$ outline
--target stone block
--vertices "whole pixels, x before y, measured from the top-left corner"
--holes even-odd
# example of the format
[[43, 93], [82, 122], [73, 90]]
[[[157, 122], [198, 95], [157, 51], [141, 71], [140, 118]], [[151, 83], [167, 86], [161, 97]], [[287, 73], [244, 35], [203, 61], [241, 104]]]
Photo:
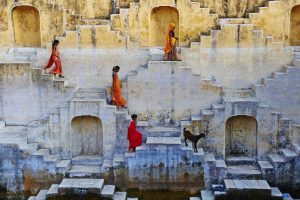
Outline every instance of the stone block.
[[65, 194], [72, 193], [76, 194], [91, 193], [99, 194], [100, 195], [104, 184], [104, 180], [102, 179], [72, 179], [64, 178], [60, 185], [59, 186], [58, 190], [59, 194], [63, 195]]
[[75, 165], [101, 165], [103, 162], [103, 158], [100, 156], [84, 155], [80, 155], [82, 156], [77, 156], [73, 158], [72, 159], [72, 164]]
[[113, 196], [113, 200], [126, 200], [127, 193], [125, 192], [115, 192]]
[[71, 160], [62, 160], [58, 162], [56, 166], [58, 174], [59, 173], [63, 173], [63, 174], [65, 173], [70, 169], [71, 165]]
[[40, 190], [35, 199], [36, 200], [46, 200], [47, 196], [46, 198], [47, 192], [47, 190]]
[[276, 187], [271, 187], [271, 192], [272, 200], [282, 200], [283, 199], [283, 195], [280, 190]]
[[201, 199], [204, 200], [214, 200], [214, 196], [212, 192], [213, 191], [207, 190], [201, 190]]
[[58, 189], [59, 185], [57, 184], [52, 184], [50, 188], [47, 192], [46, 196], [47, 198], [54, 197], [57, 195], [58, 195]]
[[113, 196], [115, 192], [115, 185], [105, 185], [102, 190], [101, 192], [101, 196], [105, 198], [113, 198]]

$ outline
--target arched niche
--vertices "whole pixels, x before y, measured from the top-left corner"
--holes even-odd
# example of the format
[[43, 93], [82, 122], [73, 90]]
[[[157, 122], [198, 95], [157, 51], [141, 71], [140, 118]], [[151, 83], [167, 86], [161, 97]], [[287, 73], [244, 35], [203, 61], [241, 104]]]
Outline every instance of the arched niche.
[[71, 146], [72, 156], [85, 155], [103, 155], [103, 126], [101, 121], [99, 118], [92, 116], [79, 116], [74, 118], [73, 118], [71, 122]]
[[40, 47], [41, 45], [40, 19], [39, 11], [35, 7], [31, 6], [18, 6], [14, 8], [13, 7], [12, 14], [13, 28], [14, 42], [15, 46], [22, 47]]
[[168, 29], [169, 24], [172, 23], [176, 23], [175, 34], [179, 39], [179, 14], [177, 9], [173, 7], [165, 6], [159, 6], [161, 7], [156, 7], [152, 9], [150, 19], [149, 39], [149, 43], [150, 47], [164, 46], [165, 44], [166, 36]]
[[296, 5], [298, 6], [294, 6], [291, 11], [290, 24], [290, 45], [293, 46], [300, 46], [300, 5]]
[[229, 118], [226, 122], [226, 128], [225, 145], [226, 143], [225, 152], [226, 156], [243, 156], [256, 157], [257, 153], [257, 122], [255, 118], [253, 117], [242, 115], [238, 115], [240, 116], [236, 116]]

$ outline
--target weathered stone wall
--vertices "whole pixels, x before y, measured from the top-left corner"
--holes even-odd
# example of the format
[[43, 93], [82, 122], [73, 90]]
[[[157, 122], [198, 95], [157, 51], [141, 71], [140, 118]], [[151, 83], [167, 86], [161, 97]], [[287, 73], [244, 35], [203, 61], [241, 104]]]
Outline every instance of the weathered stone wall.
[[300, 99], [300, 93], [299, 89], [300, 79], [299, 81], [300, 72], [299, 68], [295, 67], [296, 68], [287, 68], [287, 72], [269, 79], [265, 80], [265, 85], [260, 87], [256, 87], [256, 94], [258, 98], [262, 101], [267, 103], [277, 110], [281, 113], [286, 115], [296, 122], [300, 123], [299, 117], [300, 115], [300, 107], [299, 103]]
[[204, 0], [197, 0], [197, 2], [200, 2], [201, 6], [209, 8], [211, 11], [211, 13], [215, 13], [219, 15], [219, 17], [226, 17], [230, 18], [237, 17], [246, 17], [246, 14], [252, 12], [256, 11], [257, 7], [264, 6], [267, 1], [268, 3], [268, 0], [224, 0], [218, 1]]
[[0, 66], [0, 77], [1, 85], [2, 89], [0, 94], [1, 102], [0, 117], [4, 120], [9, 124], [26, 124], [34, 120], [46, 117], [50, 111], [51, 111], [63, 102], [70, 97], [67, 96], [72, 94], [69, 91], [63, 92], [55, 88], [52, 81], [43, 80], [41, 76], [41, 70], [35, 70], [30, 68], [33, 67], [29, 64], [5, 64], [1, 63]]
[[160, 62], [150, 61], [148, 64], [148, 69], [144, 70], [139, 70], [137, 74], [127, 78], [127, 91], [128, 105], [130, 113], [135, 113], [139, 114], [141, 119], [153, 119], [155, 123], [162, 125], [173, 124], [178, 123], [180, 119], [189, 117], [192, 114], [198, 114], [201, 109], [209, 107], [214, 102], [219, 100], [221, 92], [220, 88], [211, 84], [203, 82], [202, 81], [200, 76], [191, 73], [190, 69], [186, 69], [180, 66], [180, 63], [174, 62]]
[[282, 67], [292, 62], [292, 51], [288, 48], [238, 48], [202, 48], [194, 50], [189, 49], [182, 51], [185, 64], [191, 67], [193, 72], [199, 73], [203, 77], [216, 79], [217, 83], [226, 88], [249, 88], [252, 84], [261, 82], [261, 78], [270, 76], [273, 72], [282, 70]]

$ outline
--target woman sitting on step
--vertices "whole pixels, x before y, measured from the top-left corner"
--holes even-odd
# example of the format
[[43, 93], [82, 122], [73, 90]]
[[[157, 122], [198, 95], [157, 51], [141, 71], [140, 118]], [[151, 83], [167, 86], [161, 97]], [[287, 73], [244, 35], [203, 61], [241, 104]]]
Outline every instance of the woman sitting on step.
[[58, 40], [54, 40], [53, 44], [52, 45], [52, 53], [48, 63], [47, 66], [44, 67], [45, 70], [52, 67], [52, 66], [54, 62], [55, 66], [50, 72], [50, 73], [55, 75], [58, 74], [60, 78], [61, 76], [63, 79], [62, 72], [62, 66], [59, 54], [58, 48], [59, 42]]
[[121, 107], [122, 108], [126, 108], [126, 101], [122, 95], [121, 90], [121, 84], [118, 75], [118, 71], [119, 73], [120, 67], [118, 66], [114, 66], [112, 72], [113, 70], [112, 79], [113, 77], [112, 92], [112, 100], [113, 104], [117, 106], [117, 108]]
[[174, 33], [175, 27], [176, 25], [174, 23], [170, 23], [169, 26], [166, 38], [166, 44], [164, 50], [165, 53], [164, 58], [165, 61], [178, 61], [182, 60], [178, 58], [176, 50], [176, 41], [179, 38], [175, 37], [175, 31]]

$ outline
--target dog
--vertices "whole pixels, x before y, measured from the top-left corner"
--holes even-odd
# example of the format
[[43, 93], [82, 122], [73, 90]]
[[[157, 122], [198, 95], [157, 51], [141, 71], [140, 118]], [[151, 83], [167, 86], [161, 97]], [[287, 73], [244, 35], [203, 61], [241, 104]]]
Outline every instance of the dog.
[[204, 138], [207, 136], [203, 133], [200, 133], [200, 135], [194, 135], [190, 132], [192, 131], [190, 131], [185, 128], [183, 130], [184, 140], [187, 147], [188, 145], [186, 140], [188, 139], [193, 142], [193, 146], [195, 154], [196, 153], [198, 153], [197, 146], [198, 141], [202, 138]]

